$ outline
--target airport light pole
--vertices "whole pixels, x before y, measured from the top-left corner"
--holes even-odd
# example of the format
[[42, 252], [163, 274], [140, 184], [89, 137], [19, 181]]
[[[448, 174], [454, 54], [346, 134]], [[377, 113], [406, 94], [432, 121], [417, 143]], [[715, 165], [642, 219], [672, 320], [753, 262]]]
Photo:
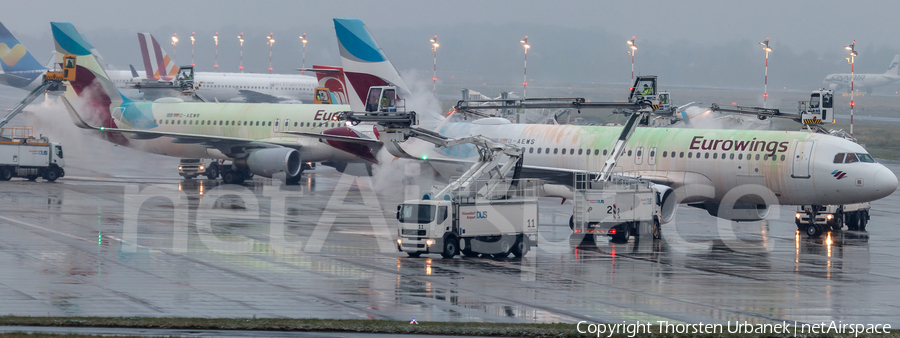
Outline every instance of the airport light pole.
[[195, 36], [195, 32], [192, 32], [192, 34], [190, 38], [191, 42], [191, 66], [193, 66], [195, 65], [194, 60], [194, 50]]
[[242, 58], [242, 52], [244, 40], [243, 37], [243, 33], [241, 33], [238, 37], [240, 44], [240, 62], [239, 69], [241, 73], [243, 73]]
[[854, 70], [855, 58], [858, 54], [855, 50], [855, 39], [850, 46], [845, 46], [845, 49], [850, 51], [848, 61], [851, 65], [851, 88], [850, 95], [851, 99], [850, 104], [850, 136], [853, 137], [853, 112], [855, 104], [853, 99], [854, 97]]
[[769, 38], [767, 37], [766, 41], [758, 43], [764, 46], [763, 49], [765, 50], [766, 54], [765, 68], [764, 89], [764, 108], [768, 107], [767, 106], [766, 104], [768, 95], [767, 94], [767, 74], [768, 58], [769, 52], [773, 51], [772, 50], [769, 45]]
[[437, 40], [437, 35], [435, 35], [430, 41], [432, 44], [432, 49], [434, 54], [433, 75], [433, 96], [436, 95], [436, 50], [439, 46], [439, 44]]
[[274, 33], [270, 33], [269, 37], [268, 35], [267, 37], [268, 41], [267, 44], [268, 44], [270, 48], [270, 52], [269, 73], [270, 75], [272, 72], [272, 48], [274, 44], [275, 41], [273, 37]]
[[177, 45], [178, 41], [179, 41], [177, 37], [177, 33], [174, 33], [171, 39], [172, 40], [171, 44], [173, 45], [173, 63], [177, 53]]
[[637, 48], [635, 42], [635, 36], [633, 36], [631, 40], [629, 40], [626, 42], [631, 50], [627, 53], [631, 56], [631, 81], [633, 84], [634, 76], [634, 56]]
[[530, 46], [527, 41], [527, 34], [524, 39], [520, 40], [520, 43], [522, 43], [525, 51], [524, 64], [523, 85], [523, 99], [527, 98], [526, 94], [527, 86], [527, 52], [530, 47]]
[[301, 73], [305, 73], [305, 46], [307, 42], [306, 35], [306, 33], [303, 33], [300, 37], [300, 38], [302, 42], [302, 60]]
[[215, 49], [215, 61], [214, 68], [217, 73], [218, 67], [217, 57], [218, 53], [218, 33], [217, 31], [215, 37], [214, 35]]

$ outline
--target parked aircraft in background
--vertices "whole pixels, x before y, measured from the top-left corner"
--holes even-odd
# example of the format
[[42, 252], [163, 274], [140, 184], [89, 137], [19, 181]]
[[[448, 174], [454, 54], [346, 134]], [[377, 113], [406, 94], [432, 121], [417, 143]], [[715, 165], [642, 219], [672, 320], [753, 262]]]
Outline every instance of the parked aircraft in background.
[[[898, 75], [898, 69], [900, 65], [900, 54], [896, 54], [886, 72], [882, 74], [862, 74], [856, 73], [852, 75], [854, 90], [864, 90], [868, 93], [871, 94], [873, 88], [880, 87], [900, 81], [900, 75]], [[836, 92], [842, 90], [849, 92], [851, 87], [851, 73], [844, 74], [831, 74], [825, 77], [824, 84]]]

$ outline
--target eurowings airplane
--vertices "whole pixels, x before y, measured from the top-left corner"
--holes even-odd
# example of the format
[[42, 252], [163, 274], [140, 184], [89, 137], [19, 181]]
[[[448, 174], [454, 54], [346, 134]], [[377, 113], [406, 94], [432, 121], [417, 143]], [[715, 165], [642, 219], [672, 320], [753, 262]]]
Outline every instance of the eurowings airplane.
[[[209, 101], [215, 100], [222, 101], [237, 100], [252, 103], [275, 103], [287, 101], [312, 102], [315, 88], [320, 85], [316, 77], [303, 75], [240, 73], [210, 72], [194, 72], [194, 83], [200, 85], [196, 92]], [[147, 79], [166, 81], [171, 81], [179, 71], [179, 67], [175, 63], [162, 48], [155, 38], [150, 33], [137, 33]]]
[[[203, 158], [232, 160], [234, 164], [222, 172], [225, 183], [240, 183], [252, 173], [266, 177], [279, 177], [290, 183], [299, 182], [302, 162], [377, 162], [367, 146], [359, 145], [367, 142], [377, 147], [378, 141], [358, 135], [346, 128], [336, 128], [340, 124], [331, 118], [336, 111], [346, 111], [349, 107], [345, 105], [217, 103], [185, 102], [177, 98], [165, 98], [150, 102], [137, 102], [125, 98], [111, 82], [84, 40], [70, 22], [51, 22], [51, 28], [58, 55], [73, 54], [77, 56], [76, 79], [70, 82], [65, 96], [62, 100], [76, 125], [82, 128], [97, 130], [109, 136], [111, 141], [153, 153], [184, 158]], [[355, 143], [320, 142], [318, 138], [290, 134], [295, 132], [323, 133], [337, 139], [360, 139]], [[76, 98], [82, 99], [81, 114], [69, 101]]]
[[898, 75], [898, 66], [900, 66], [900, 54], [896, 54], [886, 72], [882, 74], [852, 74], [848, 73], [844, 74], [830, 74], [825, 78], [823, 83], [836, 92], [840, 90], [850, 91], [852, 76], [854, 89], [865, 89], [867, 93], [871, 94], [872, 89], [900, 81], [900, 75]]
[[[42, 84], [44, 75], [49, 68], [42, 65], [32, 55], [2, 23], [0, 23], [0, 65], [5, 73], [0, 74], [0, 84], [9, 86], [29, 91], [33, 90]], [[121, 88], [125, 88], [126, 84], [130, 82], [135, 81], [137, 76], [130, 71], [108, 71], [107, 73], [111, 81]], [[93, 50], [93, 46], [86, 42], [89, 50]]]
[[[858, 144], [833, 136], [807, 132], [653, 128], [643, 127], [636, 130], [618, 164], [625, 174], [642, 177], [675, 189], [682, 188], [684, 195], [680, 196], [667, 192], [663, 197], [664, 223], [672, 219], [676, 203], [691, 203], [707, 210], [711, 215], [739, 220], [748, 213], [718, 214], [719, 206], [730, 191], [739, 193], [738, 204], [744, 204], [757, 213], [751, 219], [762, 219], [768, 214], [768, 208], [757, 187], [766, 187], [780, 205], [824, 205], [853, 203], [876, 200], [890, 195], [897, 189], [898, 179], [889, 169], [878, 163]], [[491, 137], [501, 142], [516, 144], [525, 149], [523, 176], [549, 178], [572, 185], [572, 180], [559, 179], [582, 171], [597, 172], [602, 168], [622, 127], [518, 124], [499, 118], [486, 118], [473, 121], [454, 120], [452, 116], [436, 129], [440, 134], [452, 137], [478, 134]], [[363, 22], [357, 19], [334, 19], [343, 66], [351, 87], [391, 84], [402, 88], [406, 86]], [[394, 156], [428, 160], [440, 173], [442, 166], [454, 170], [474, 161], [477, 149], [466, 145], [449, 148], [436, 148], [431, 144], [413, 138], [401, 144], [383, 144]], [[353, 111], [362, 111], [365, 94], [356, 90], [358, 97], [350, 97]]]

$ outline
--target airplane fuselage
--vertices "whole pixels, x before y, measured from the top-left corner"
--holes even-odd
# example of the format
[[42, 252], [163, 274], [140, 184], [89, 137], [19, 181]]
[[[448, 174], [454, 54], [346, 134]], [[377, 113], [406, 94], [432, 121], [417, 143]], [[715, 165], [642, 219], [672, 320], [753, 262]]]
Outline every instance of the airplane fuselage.
[[[336, 112], [349, 110], [346, 105], [325, 105], [299, 104], [293, 105], [273, 104], [221, 103], [202, 103], [186, 102], [173, 98], [165, 98], [152, 102], [127, 102], [112, 110], [112, 116], [119, 128], [223, 137], [276, 143], [297, 148], [304, 162], [338, 161], [342, 162], [359, 161], [357, 156], [337, 149], [314, 138], [282, 134], [281, 131], [297, 131], [315, 133], [344, 125], [331, 119]], [[243, 151], [236, 149], [235, 153], [226, 153], [198, 142], [175, 143], [171, 137], [162, 137], [154, 139], [142, 139], [128, 136], [130, 146], [152, 153], [185, 158], [201, 158], [230, 159]]]
[[[618, 162], [622, 172], [633, 174], [678, 188], [683, 187], [695, 198], [683, 201], [720, 201], [728, 192], [748, 184], [765, 186], [777, 197], [779, 204], [844, 204], [875, 200], [889, 195], [897, 189], [897, 177], [883, 165], [874, 162], [834, 163], [837, 153], [867, 154], [864, 148], [855, 143], [833, 136], [804, 132], [646, 128], [638, 128], [628, 143], [628, 148]], [[524, 167], [581, 171], [600, 171], [622, 127], [572, 126], [508, 124], [447, 123], [439, 130], [442, 134], [453, 137], [471, 134], [487, 135], [501, 142], [516, 144], [525, 149]], [[473, 157], [476, 153], [473, 147], [459, 146], [447, 149], [437, 149], [425, 146], [404, 147], [405, 151], [417, 157], [460, 159]]]

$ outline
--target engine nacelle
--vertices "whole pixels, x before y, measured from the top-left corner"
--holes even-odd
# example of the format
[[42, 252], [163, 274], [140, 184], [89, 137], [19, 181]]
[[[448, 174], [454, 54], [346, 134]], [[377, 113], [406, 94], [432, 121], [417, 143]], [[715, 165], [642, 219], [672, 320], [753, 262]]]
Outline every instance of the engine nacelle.
[[651, 184], [651, 189], [656, 193], [656, 202], [660, 209], [660, 223], [663, 224], [671, 222], [674, 219], [678, 204], [676, 200], [676, 195], [671, 187], [665, 185], [655, 184]]
[[687, 204], [690, 206], [706, 210], [711, 216], [717, 217], [734, 221], [759, 221], [765, 219], [768, 215], [770, 209], [768, 205], [762, 204], [737, 203], [729, 210], [720, 210], [720, 204], [708, 202], [701, 203]]
[[241, 169], [248, 170], [254, 174], [269, 178], [278, 173], [284, 173], [289, 177], [296, 177], [300, 172], [302, 164], [299, 151], [289, 148], [272, 148], [268, 149], [261, 149], [252, 151], [248, 156], [234, 160], [234, 165]]

